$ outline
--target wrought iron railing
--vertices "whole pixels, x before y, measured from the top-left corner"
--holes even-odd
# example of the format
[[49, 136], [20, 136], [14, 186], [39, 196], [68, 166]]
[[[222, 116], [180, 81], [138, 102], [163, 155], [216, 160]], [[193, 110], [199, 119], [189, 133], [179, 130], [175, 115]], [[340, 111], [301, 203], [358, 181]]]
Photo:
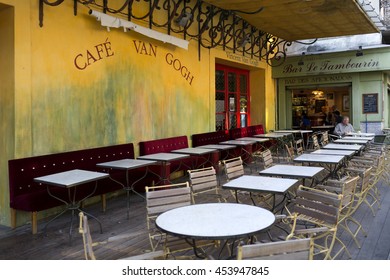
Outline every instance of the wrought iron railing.
[[[232, 11], [219, 8], [200, 0], [122, 0], [123, 4], [117, 4], [121, 1], [99, 0], [73, 0], [74, 4], [74, 14], [77, 15], [78, 9], [78, 5], [84, 5], [90, 8], [131, 21], [143, 22], [143, 25], [147, 26], [151, 29], [156, 29], [163, 30], [168, 34], [173, 34], [186, 40], [196, 39], [198, 43], [198, 52], [199, 60], [201, 57], [201, 47], [209, 49], [219, 47], [226, 51], [234, 53], [238, 53], [243, 56], [264, 61], [272, 66], [277, 66], [282, 64], [286, 58], [286, 49], [291, 43], [266, 32], [262, 31], [251, 25], [238, 15], [243, 11]], [[39, 23], [41, 27], [43, 26], [44, 14], [44, 5], [58, 6], [64, 2], [64, 0], [39, 0]], [[251, 13], [260, 13], [263, 9], [260, 7]]]

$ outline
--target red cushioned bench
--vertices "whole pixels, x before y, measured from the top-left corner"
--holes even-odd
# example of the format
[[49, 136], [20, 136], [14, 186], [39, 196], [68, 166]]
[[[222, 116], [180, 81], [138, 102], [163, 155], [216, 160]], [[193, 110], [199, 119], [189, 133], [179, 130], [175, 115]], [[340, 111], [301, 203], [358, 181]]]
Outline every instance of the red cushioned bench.
[[[174, 150], [181, 149], [189, 147], [188, 142], [187, 136], [176, 136], [178, 137], [173, 137], [155, 140], [143, 141], [139, 143], [140, 147], [140, 156], [160, 153], [168, 153]], [[162, 177], [164, 173], [168, 178], [172, 171], [185, 171], [191, 168], [195, 164], [193, 163], [202, 161], [195, 156], [190, 157], [182, 160], [178, 160], [172, 161], [166, 165], [166, 169], [163, 173], [162, 167], [164, 166], [160, 165], [160, 170], [158, 174]], [[210, 160], [214, 166], [215, 160], [213, 156]], [[218, 162], [217, 158], [216, 162]]]
[[227, 132], [223, 131], [217, 131], [213, 132], [209, 132], [197, 134], [193, 134], [191, 138], [192, 138], [192, 146], [195, 147], [212, 144], [216, 144], [229, 140], [229, 135]]
[[[109, 172], [111, 177], [121, 182], [125, 181], [125, 173], [117, 170], [103, 170], [95, 165], [104, 162], [122, 159], [134, 159], [134, 147], [132, 143], [128, 144], [124, 144], [88, 149], [38, 156], [9, 160], [9, 177], [11, 220], [11, 226], [16, 228], [16, 211], [24, 211], [31, 212], [32, 216], [32, 231], [34, 235], [37, 231], [37, 212], [59, 206], [64, 204], [48, 195], [46, 187], [34, 182], [34, 178], [74, 169], [81, 169], [93, 171]], [[102, 198], [103, 210], [105, 210], [105, 194], [114, 191], [122, 189], [121, 185], [108, 178], [98, 182], [98, 186], [94, 195], [101, 195]], [[80, 197], [84, 197], [92, 191], [95, 186], [93, 182], [78, 189], [77, 194]], [[57, 188], [49, 189], [59, 197], [66, 197], [65, 189]], [[145, 172], [142, 170], [131, 170], [132, 174]], [[134, 181], [140, 176], [130, 176], [130, 178], [134, 177]], [[148, 180], [154, 180], [149, 177]]]
[[264, 129], [262, 125], [254, 125], [252, 126], [237, 128], [229, 130], [230, 139], [234, 139], [246, 137], [251, 137], [257, 134], [264, 134]]

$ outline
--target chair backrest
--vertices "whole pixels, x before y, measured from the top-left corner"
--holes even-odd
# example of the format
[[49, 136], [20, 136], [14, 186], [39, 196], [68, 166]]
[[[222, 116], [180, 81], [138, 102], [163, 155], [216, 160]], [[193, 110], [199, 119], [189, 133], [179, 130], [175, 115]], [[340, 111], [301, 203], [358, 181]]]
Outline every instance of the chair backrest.
[[329, 139], [328, 131], [324, 131], [322, 134], [321, 145], [323, 146], [329, 143], [330, 142]]
[[320, 145], [319, 144], [317, 135], [313, 135], [311, 136], [312, 140], [313, 149], [315, 150], [320, 149]]
[[241, 158], [242, 157], [237, 157], [235, 158], [224, 160], [222, 162], [225, 168], [225, 172], [227, 179], [227, 180], [231, 180], [235, 178], [237, 178], [243, 175], [244, 175], [244, 169], [243, 162]]
[[160, 214], [164, 212], [178, 207], [190, 205], [191, 203], [191, 193], [188, 181], [183, 183], [173, 184], [169, 185], [155, 186], [146, 187], [146, 204], [147, 216], [151, 218], [156, 217]]
[[271, 151], [268, 149], [264, 150], [260, 155], [260, 156], [262, 160], [264, 165], [264, 169], [268, 168], [272, 166], [273, 166], [273, 160]]
[[293, 161], [295, 156], [294, 148], [292, 142], [290, 142], [285, 144], [285, 148], [287, 152], [288, 158], [289, 161]]
[[198, 194], [209, 193], [213, 193], [217, 195], [218, 195], [218, 182], [216, 172], [214, 168], [215, 167], [209, 167], [200, 169], [192, 170], [188, 170], [189, 177], [190, 181], [190, 186], [192, 194], [193, 203], [195, 203], [195, 198]]
[[358, 181], [360, 177], [358, 176], [350, 177], [348, 176], [339, 180], [328, 180], [325, 185], [317, 185], [316, 189], [324, 190], [332, 193], [343, 194], [342, 200], [342, 204], [343, 214], [348, 215], [352, 209], [354, 202], [355, 197], [355, 193]]
[[238, 246], [237, 259], [242, 260], [311, 260], [313, 257], [314, 244], [311, 238], [307, 238], [303, 239], [298, 239], [266, 243], [261, 243], [246, 245]]
[[304, 149], [303, 144], [304, 146], [303, 141], [303, 139], [297, 139], [295, 143], [296, 153], [298, 156], [303, 154], [304, 153]]
[[149, 239], [152, 250], [155, 251], [158, 246], [164, 242], [164, 234], [159, 231], [156, 227], [154, 222], [159, 214], [164, 212], [178, 207], [190, 205], [192, 201], [190, 188], [188, 182], [184, 182], [186, 183], [181, 183], [168, 185], [158, 186], [145, 187], [146, 193], [146, 214], [147, 228], [149, 232]]
[[347, 168], [347, 173], [350, 175], [358, 176], [360, 177], [357, 183], [357, 188], [356, 192], [359, 193], [364, 193], [367, 189], [368, 188], [370, 183], [370, 179], [373, 167], [354, 167], [350, 168]]
[[315, 219], [318, 223], [325, 224], [329, 226], [337, 226], [341, 209], [342, 197], [344, 197], [340, 194], [336, 194], [310, 188], [302, 186], [300, 186], [296, 192], [296, 195], [294, 208], [294, 212], [299, 215], [303, 215], [307, 218], [311, 219]]
[[86, 215], [85, 216], [83, 212], [80, 212], [79, 215], [80, 220], [79, 223], [79, 233], [82, 234], [84, 249], [85, 260], [96, 260], [93, 249], [93, 243], [88, 222], [88, 219]]

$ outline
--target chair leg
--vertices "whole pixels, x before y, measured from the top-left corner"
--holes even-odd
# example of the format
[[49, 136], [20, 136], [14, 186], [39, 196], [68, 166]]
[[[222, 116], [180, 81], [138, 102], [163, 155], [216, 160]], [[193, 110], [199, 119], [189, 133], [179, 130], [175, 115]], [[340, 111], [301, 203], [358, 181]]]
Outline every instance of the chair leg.
[[37, 221], [37, 212], [35, 211], [33, 212], [31, 212], [31, 218], [32, 230], [32, 234], [37, 234], [37, 228], [38, 230]]
[[[337, 236], [335, 240], [336, 241], [341, 245], [341, 247], [337, 253], [333, 256], [329, 255], [330, 259], [332, 260], [336, 259], [344, 250], [347, 254], [349, 259], [353, 258], [352, 257], [348, 249], [344, 243], [345, 242], [342, 242]], [[330, 250], [329, 253], [331, 252]]]
[[[367, 238], [367, 233], [364, 229], [362, 225], [355, 219], [353, 217], [349, 217], [345, 219], [344, 224], [340, 224], [351, 236], [359, 249], [361, 248], [361, 246], [356, 237], [361, 230], [365, 238], [366, 236]], [[357, 228], [353, 233], [348, 223], [350, 222], [356, 225], [357, 227]]]
[[16, 228], [16, 220], [17, 222], [16, 217], [17, 219], [16, 213], [16, 209], [11, 208], [11, 228], [14, 229]]
[[106, 200], [106, 194], [102, 194], [101, 196], [102, 210], [104, 214], [106, 211], [106, 205], [107, 207]]

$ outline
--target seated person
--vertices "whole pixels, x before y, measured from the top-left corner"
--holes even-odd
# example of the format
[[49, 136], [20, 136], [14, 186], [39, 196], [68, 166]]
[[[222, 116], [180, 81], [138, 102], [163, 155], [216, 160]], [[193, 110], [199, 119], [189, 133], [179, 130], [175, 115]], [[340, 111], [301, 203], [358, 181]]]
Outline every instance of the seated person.
[[349, 133], [354, 132], [355, 132], [353, 127], [349, 122], [349, 117], [345, 116], [344, 115], [342, 122], [337, 124], [334, 131], [334, 134], [341, 136], [344, 136]]
[[304, 113], [303, 112], [302, 117], [301, 123], [300, 125], [302, 129], [306, 129], [310, 128], [311, 124], [311, 122], [307, 115]]
[[337, 110], [333, 112], [334, 116], [334, 125], [336, 125], [342, 122], [343, 120], [343, 118], [338, 110]]

